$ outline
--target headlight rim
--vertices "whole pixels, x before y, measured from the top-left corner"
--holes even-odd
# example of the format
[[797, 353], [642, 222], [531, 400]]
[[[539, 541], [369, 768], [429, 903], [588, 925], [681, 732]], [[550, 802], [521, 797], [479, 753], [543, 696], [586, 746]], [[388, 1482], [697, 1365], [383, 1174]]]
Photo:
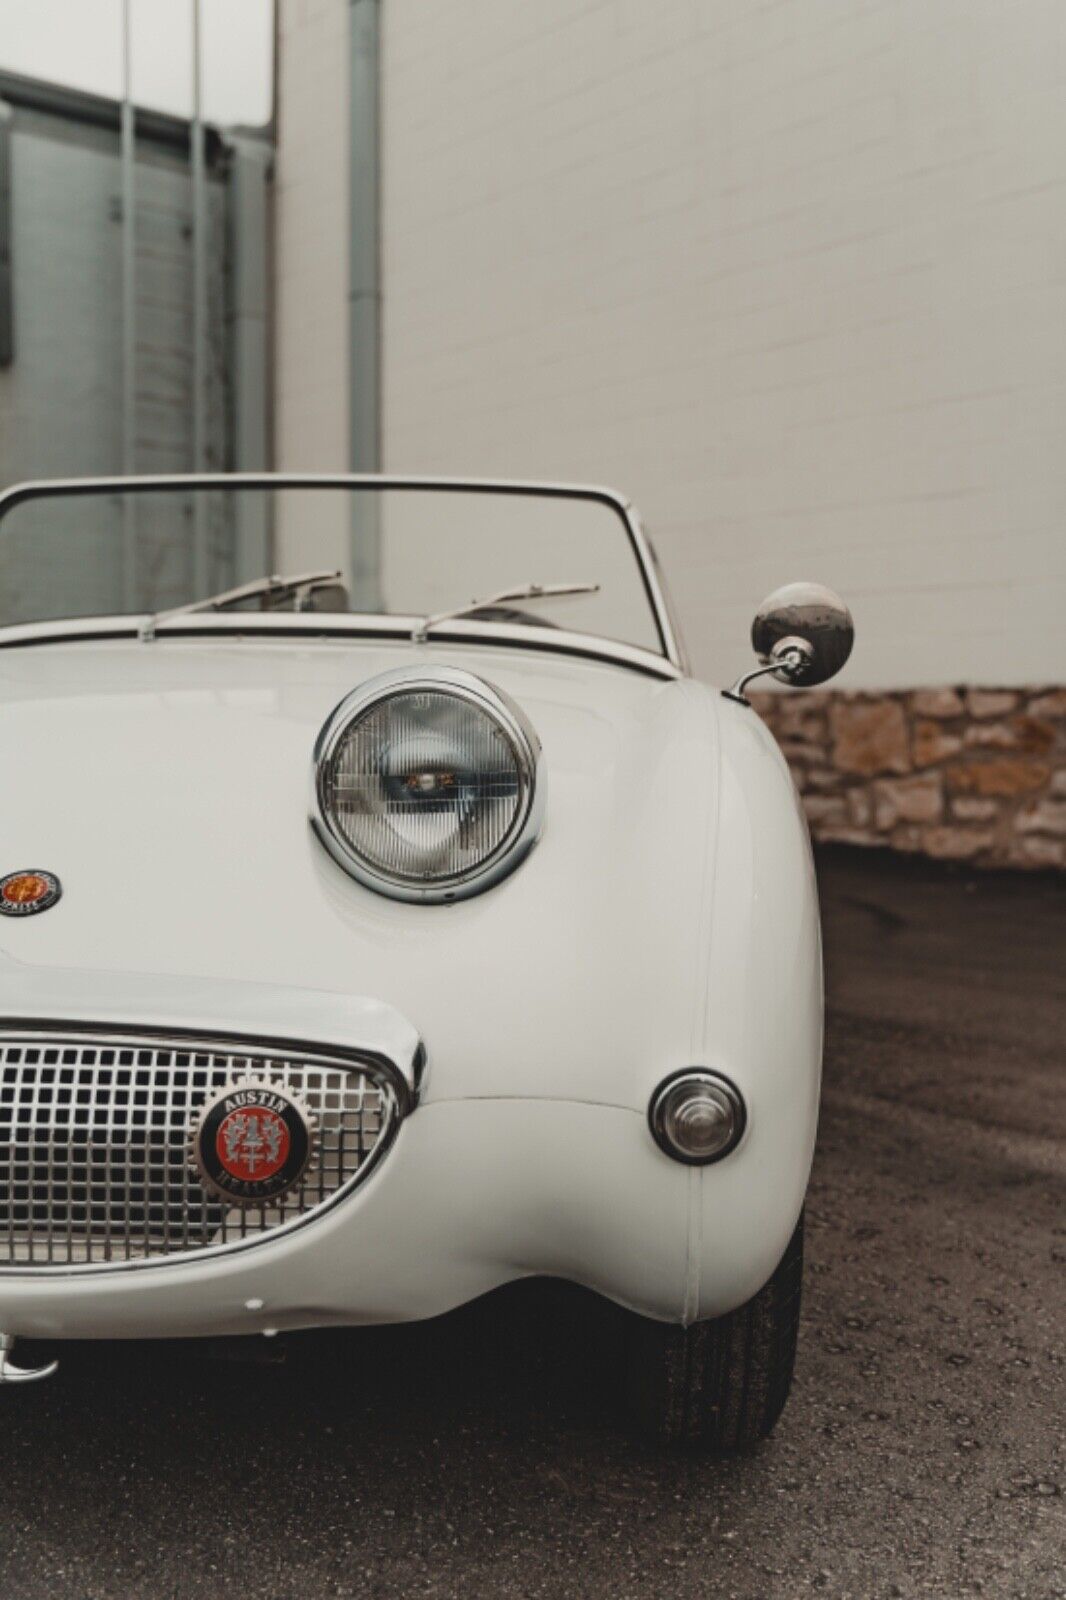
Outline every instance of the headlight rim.
[[[313, 754], [311, 823], [316, 836], [338, 865], [351, 877], [382, 896], [411, 903], [451, 903], [481, 893], [514, 871], [537, 842], [542, 827], [545, 799], [542, 746], [526, 714], [506, 692], [482, 676], [457, 668], [428, 665], [396, 668], [374, 676], [343, 697], [324, 722], [315, 741]], [[327, 802], [326, 790], [332, 758], [352, 722], [385, 701], [421, 691], [449, 694], [474, 706], [494, 722], [514, 753], [520, 793], [516, 815], [508, 831], [488, 857], [474, 867], [430, 883], [415, 883], [378, 869], [355, 851], [340, 829]]]

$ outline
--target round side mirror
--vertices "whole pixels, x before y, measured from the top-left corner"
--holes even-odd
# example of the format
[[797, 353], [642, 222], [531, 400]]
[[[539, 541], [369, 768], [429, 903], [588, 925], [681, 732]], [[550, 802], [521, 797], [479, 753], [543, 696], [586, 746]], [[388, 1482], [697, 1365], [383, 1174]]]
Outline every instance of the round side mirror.
[[849, 658], [854, 643], [854, 624], [848, 607], [838, 595], [827, 587], [812, 583], [793, 583], [775, 590], [761, 604], [753, 622], [751, 636], [753, 648], [764, 663], [782, 662], [771, 674], [780, 681], [798, 687], [809, 687], [823, 683], [839, 672]]

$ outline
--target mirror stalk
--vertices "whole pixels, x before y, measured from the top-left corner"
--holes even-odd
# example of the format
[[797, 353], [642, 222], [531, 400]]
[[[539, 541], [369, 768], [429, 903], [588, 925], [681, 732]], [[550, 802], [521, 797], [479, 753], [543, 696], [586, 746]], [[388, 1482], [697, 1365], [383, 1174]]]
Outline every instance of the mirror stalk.
[[809, 669], [814, 657], [813, 647], [805, 640], [797, 638], [779, 640], [761, 666], [740, 676], [731, 688], [722, 691], [724, 697], [749, 707], [751, 703], [744, 691], [752, 681], [771, 674], [780, 681], [791, 682]]

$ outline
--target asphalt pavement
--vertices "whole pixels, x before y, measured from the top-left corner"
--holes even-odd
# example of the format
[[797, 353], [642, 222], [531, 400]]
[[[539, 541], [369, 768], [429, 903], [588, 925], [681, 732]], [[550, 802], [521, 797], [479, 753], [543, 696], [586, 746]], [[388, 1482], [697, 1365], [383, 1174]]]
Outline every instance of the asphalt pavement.
[[670, 1456], [629, 1438], [614, 1414], [610, 1322], [583, 1293], [522, 1285], [429, 1325], [294, 1337], [277, 1366], [205, 1358], [186, 1345], [64, 1347], [61, 1374], [36, 1388], [0, 1391], [0, 1600], [316, 1600], [320, 1597], [744, 1597], [1003, 1597], [1050, 1600], [1066, 1597], [1066, 1051], [1066, 882], [945, 870], [859, 852], [821, 858], [830, 1006], [823, 1118], [808, 1208], [808, 1260], [799, 1361], [793, 1397], [773, 1438], [748, 1458], [726, 1462]]

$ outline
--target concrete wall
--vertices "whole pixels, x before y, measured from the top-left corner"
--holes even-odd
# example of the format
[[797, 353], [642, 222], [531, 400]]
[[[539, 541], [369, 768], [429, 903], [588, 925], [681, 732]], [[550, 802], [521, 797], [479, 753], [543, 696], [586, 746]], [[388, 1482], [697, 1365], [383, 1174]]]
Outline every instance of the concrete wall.
[[[384, 453], [388, 469], [538, 475], [612, 482], [634, 496], [659, 544], [699, 673], [720, 681], [746, 663], [749, 616], [765, 590], [807, 576], [838, 586], [854, 606], [860, 641], [841, 684], [866, 688], [951, 683], [1033, 685], [1063, 681], [1066, 475], [1066, 14], [1059, 0], [788, 0], [771, 6], [744, 0], [472, 0], [384, 0]], [[338, 351], [322, 330], [336, 302], [329, 204], [304, 217], [300, 246], [309, 303], [288, 309], [288, 355], [279, 365], [280, 399], [314, 433]], [[282, 42], [282, 150], [286, 96], [316, 68], [314, 127], [330, 125], [336, 74], [326, 19], [344, 7], [282, 4], [282, 28], [299, 11], [310, 19], [292, 62]], [[307, 349], [291, 351], [295, 319], [306, 321]], [[302, 174], [308, 197], [328, 180], [321, 170]]]
[[346, 471], [348, 450], [348, 5], [345, 0], [279, 0], [277, 147], [275, 171], [275, 466], [291, 470]]

